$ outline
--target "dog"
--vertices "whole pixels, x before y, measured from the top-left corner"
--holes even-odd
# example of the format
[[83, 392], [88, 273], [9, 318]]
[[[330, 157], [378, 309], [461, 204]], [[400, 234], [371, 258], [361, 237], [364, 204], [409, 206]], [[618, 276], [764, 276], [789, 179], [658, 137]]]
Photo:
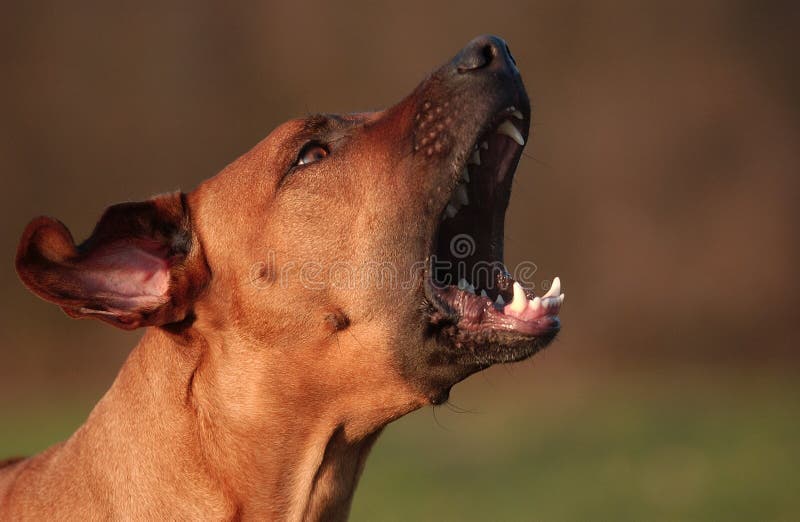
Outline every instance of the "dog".
[[0, 519], [9, 520], [172, 519], [346, 520], [356, 486], [371, 447], [387, 423], [421, 407], [445, 402], [453, 385], [489, 365], [524, 360], [548, 344], [561, 328], [558, 315], [563, 299], [558, 278], [542, 297], [518, 283], [503, 267], [504, 220], [514, 173], [529, 133], [530, 103], [509, 47], [498, 36], [478, 36], [398, 104], [384, 111], [343, 115], [320, 114], [283, 123], [255, 147], [190, 193], [167, 193], [145, 201], [109, 206], [88, 239], [76, 246], [68, 228], [51, 217], [34, 218], [23, 233], [16, 256], [17, 274], [31, 291], [76, 318], [95, 318], [123, 329], [147, 328], [111, 387], [73, 436], [36, 456], [7, 462], [0, 470]]

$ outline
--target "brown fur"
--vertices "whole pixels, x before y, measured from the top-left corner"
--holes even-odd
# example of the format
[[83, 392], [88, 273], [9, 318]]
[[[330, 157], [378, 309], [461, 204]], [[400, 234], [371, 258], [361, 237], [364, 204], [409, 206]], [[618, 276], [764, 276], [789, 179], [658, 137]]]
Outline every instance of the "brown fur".
[[[283, 269], [313, 262], [329, 272], [334, 266], [359, 267], [374, 261], [389, 262], [403, 274], [428, 255], [434, 228], [445, 202], [457, 143], [476, 129], [464, 110], [490, 103], [481, 83], [452, 86], [444, 73], [433, 76], [397, 106], [382, 112], [293, 120], [281, 126], [250, 151], [189, 194], [167, 194], [146, 202], [111, 207], [88, 240], [77, 247], [65, 226], [49, 217], [34, 220], [23, 235], [16, 260], [20, 277], [33, 292], [59, 305], [72, 317], [95, 317], [123, 328], [150, 327], [83, 426], [67, 440], [34, 457], [10, 463], [0, 470], [0, 519], [179, 519], [340, 520], [346, 517], [365, 458], [384, 425], [423, 405], [440, 402], [454, 383], [487, 364], [456, 365], [426, 327], [421, 282], [390, 290], [373, 285], [331, 285], [313, 289], [303, 282], [303, 273]], [[118, 252], [140, 258], [144, 267], [164, 267], [145, 274], [148, 292], [106, 286], [105, 271]], [[420, 148], [419, 115], [432, 108], [427, 100], [453, 103], [440, 117], [447, 124], [428, 148]], [[301, 169], [291, 169], [299, 148], [322, 131], [331, 145], [330, 157]], [[158, 277], [167, 277], [168, 289], [159, 294]], [[96, 272], [104, 283], [97, 292]]]

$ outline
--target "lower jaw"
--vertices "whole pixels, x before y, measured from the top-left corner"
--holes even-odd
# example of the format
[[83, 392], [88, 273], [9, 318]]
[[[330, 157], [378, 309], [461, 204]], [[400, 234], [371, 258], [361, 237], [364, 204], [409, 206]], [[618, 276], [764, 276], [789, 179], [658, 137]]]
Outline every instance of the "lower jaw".
[[485, 368], [494, 364], [518, 362], [529, 358], [550, 344], [557, 334], [558, 329], [552, 329], [548, 333], [536, 336], [527, 336], [501, 330], [486, 329], [472, 330], [462, 328], [457, 325], [448, 325], [437, 328], [438, 343], [445, 348], [439, 355], [439, 362], [471, 367], [476, 371]]
[[431, 331], [439, 340], [439, 344], [448, 348], [441, 354], [442, 362], [455, 363], [465, 365], [474, 365], [481, 368], [497, 363], [514, 362], [526, 359], [547, 346], [555, 337], [560, 329], [559, 319], [555, 316], [545, 316], [533, 323], [515, 324], [513, 318], [495, 317], [491, 315], [474, 320], [462, 316], [445, 304], [429, 280], [424, 287], [429, 302], [428, 321]]

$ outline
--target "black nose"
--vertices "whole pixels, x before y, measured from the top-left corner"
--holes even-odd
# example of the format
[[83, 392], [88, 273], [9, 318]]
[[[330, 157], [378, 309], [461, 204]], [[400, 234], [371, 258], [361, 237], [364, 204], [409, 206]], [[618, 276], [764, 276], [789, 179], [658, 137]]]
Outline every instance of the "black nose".
[[517, 73], [516, 63], [505, 41], [497, 36], [489, 35], [483, 35], [474, 39], [455, 57], [453, 64], [459, 73], [469, 73], [485, 69], [490, 70], [507, 69]]

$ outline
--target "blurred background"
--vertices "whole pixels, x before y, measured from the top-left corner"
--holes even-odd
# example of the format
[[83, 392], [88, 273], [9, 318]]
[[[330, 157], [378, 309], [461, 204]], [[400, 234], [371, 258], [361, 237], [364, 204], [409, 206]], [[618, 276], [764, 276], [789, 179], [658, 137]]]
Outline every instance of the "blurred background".
[[532, 139], [521, 162], [508, 216], [507, 262], [535, 261], [538, 281], [561, 275], [567, 296], [559, 341], [527, 363], [491, 369], [455, 387], [450, 405], [421, 410], [390, 426], [377, 444], [354, 500], [353, 520], [800, 520], [800, 398], [797, 330], [800, 252], [800, 70], [797, 66], [799, 3], [715, 2], [431, 2], [322, 2], [75, 2], [42, 1], [6, 3], [0, 25], [0, 173], [2, 180], [0, 218], [0, 456], [34, 453], [71, 434], [109, 385], [140, 333], [125, 333], [98, 322], [72, 320], [24, 290], [12, 267], [16, 243], [27, 221], [40, 213], [58, 217], [83, 239], [107, 205], [180, 188], [189, 190], [247, 150], [284, 119], [317, 111], [344, 112], [382, 108], [402, 98], [427, 74], [479, 33], [496, 33], [508, 40], [535, 106]]

